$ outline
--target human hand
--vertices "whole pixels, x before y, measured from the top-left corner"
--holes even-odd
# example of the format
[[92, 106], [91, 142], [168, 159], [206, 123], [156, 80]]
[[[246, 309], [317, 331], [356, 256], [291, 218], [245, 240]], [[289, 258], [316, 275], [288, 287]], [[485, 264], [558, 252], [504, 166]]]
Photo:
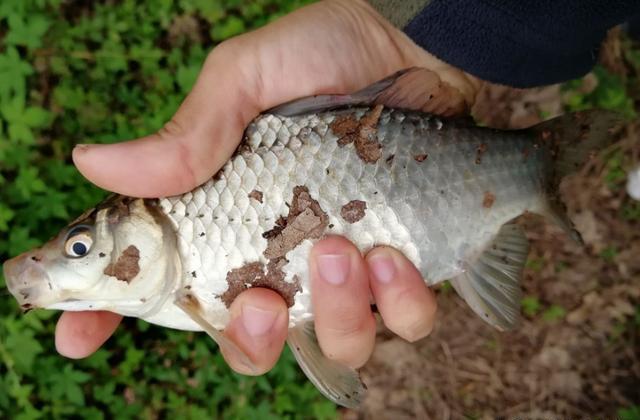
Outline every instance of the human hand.
[[[482, 82], [436, 59], [387, 22], [362, 0], [329, 0], [308, 6], [256, 31], [225, 41], [211, 52], [193, 89], [170, 122], [156, 134], [121, 144], [78, 146], [72, 155], [78, 168], [88, 179], [105, 189], [132, 196], [153, 197], [184, 193], [207, 180], [227, 161], [237, 146], [248, 123], [260, 112], [293, 99], [316, 94], [353, 92], [406, 67], [422, 67], [434, 71], [423, 92], [411, 91], [387, 100], [387, 106], [420, 107], [423, 111], [444, 114], [458, 113], [471, 105]], [[369, 303], [372, 294], [385, 323], [393, 332], [410, 341], [425, 337], [432, 328], [436, 305], [434, 295], [427, 287], [415, 267], [397, 251], [384, 247], [376, 248], [363, 257], [357, 248], [344, 238], [329, 237], [316, 244], [311, 253], [312, 298], [318, 339], [325, 355], [354, 367], [364, 364], [374, 349], [375, 324]], [[288, 319], [285, 301], [272, 290], [255, 288], [242, 293], [231, 306], [231, 320], [225, 332], [252, 360], [260, 373], [268, 371], [276, 362], [286, 340]], [[121, 317], [110, 312], [64, 313], [59, 320], [56, 332], [56, 344], [60, 354], [75, 358], [86, 357], [97, 349], [115, 330]], [[224, 356], [235, 371], [249, 374], [233, 353]]]

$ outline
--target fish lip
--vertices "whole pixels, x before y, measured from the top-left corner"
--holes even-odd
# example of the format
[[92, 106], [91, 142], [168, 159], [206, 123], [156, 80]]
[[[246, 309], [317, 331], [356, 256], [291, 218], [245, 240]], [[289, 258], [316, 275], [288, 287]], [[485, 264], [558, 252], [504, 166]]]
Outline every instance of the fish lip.
[[23, 309], [28, 310], [38, 307], [37, 302], [44, 294], [48, 290], [52, 289], [50, 277], [41, 265], [39, 258], [34, 258], [29, 254], [23, 254], [5, 262], [3, 266], [3, 272], [7, 287], [10, 292], [18, 302]]

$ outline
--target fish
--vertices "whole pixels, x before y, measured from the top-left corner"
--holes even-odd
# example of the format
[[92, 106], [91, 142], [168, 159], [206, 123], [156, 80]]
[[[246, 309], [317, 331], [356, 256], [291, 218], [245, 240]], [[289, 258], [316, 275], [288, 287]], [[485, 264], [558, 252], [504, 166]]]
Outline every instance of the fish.
[[238, 354], [245, 366], [252, 368], [251, 360], [222, 333], [229, 320], [229, 307], [240, 292], [252, 287], [267, 287], [281, 294], [289, 308], [289, 330], [287, 342], [304, 373], [327, 398], [344, 407], [357, 407], [366, 393], [357, 371], [323, 356], [314, 331], [307, 260], [313, 244], [328, 234], [344, 235], [364, 252], [380, 244], [397, 248], [419, 269], [429, 287], [448, 279], [458, 293], [483, 320], [501, 331], [516, 327], [520, 313], [521, 279], [529, 245], [523, 230], [512, 221], [523, 213], [538, 213], [564, 229], [576, 242], [582, 240], [567, 215], [557, 188], [564, 177], [574, 173], [612, 139], [618, 115], [603, 111], [587, 111], [565, 115], [524, 130], [503, 131], [474, 125], [468, 118], [443, 118], [417, 111], [385, 107], [379, 100], [407, 90], [402, 82], [419, 69], [406, 69], [351, 95], [322, 95], [296, 100], [264, 112], [249, 124], [235, 153], [215, 176], [191, 191], [181, 195], [151, 199], [112, 195], [79, 217], [45, 245], [7, 261], [3, 267], [8, 289], [24, 310], [42, 308], [72, 311], [106, 310], [169, 328], [205, 332], [221, 347]]

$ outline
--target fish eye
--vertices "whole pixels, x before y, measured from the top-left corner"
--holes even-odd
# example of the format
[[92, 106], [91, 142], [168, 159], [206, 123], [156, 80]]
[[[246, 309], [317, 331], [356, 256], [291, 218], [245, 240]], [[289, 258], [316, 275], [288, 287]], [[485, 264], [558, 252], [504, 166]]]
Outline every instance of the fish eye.
[[93, 244], [93, 239], [91, 235], [91, 231], [85, 227], [78, 227], [71, 230], [67, 236], [64, 247], [66, 255], [73, 258], [79, 258], [88, 254]]

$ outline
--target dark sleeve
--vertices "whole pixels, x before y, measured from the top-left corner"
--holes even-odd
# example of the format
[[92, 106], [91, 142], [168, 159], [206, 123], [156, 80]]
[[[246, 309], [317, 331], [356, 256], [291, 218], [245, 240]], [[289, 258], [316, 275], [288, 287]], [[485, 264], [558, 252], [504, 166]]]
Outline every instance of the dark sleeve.
[[432, 0], [402, 23], [405, 33], [426, 50], [442, 60], [484, 80], [516, 87], [529, 87], [550, 84], [582, 76], [592, 68], [597, 59], [599, 47], [608, 29], [619, 24], [640, 13], [640, 0]]

